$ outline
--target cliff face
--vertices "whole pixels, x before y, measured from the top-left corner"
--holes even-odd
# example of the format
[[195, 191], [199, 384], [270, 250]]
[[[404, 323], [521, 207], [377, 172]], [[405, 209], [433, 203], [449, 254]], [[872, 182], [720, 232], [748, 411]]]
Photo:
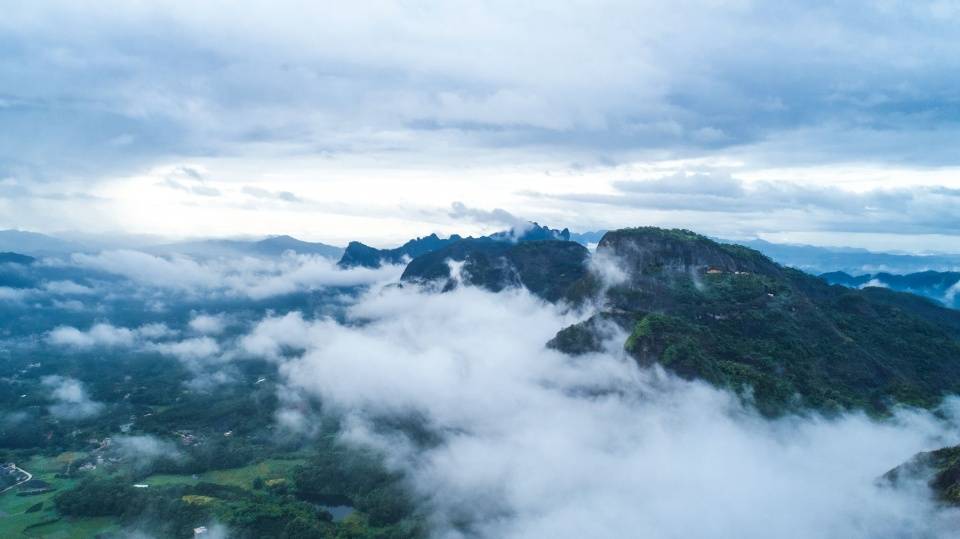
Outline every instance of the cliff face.
[[511, 242], [483, 238], [463, 240], [417, 258], [410, 262], [400, 280], [408, 282], [439, 282], [443, 288], [455, 287], [449, 261], [462, 263], [459, 276], [463, 283], [498, 291], [511, 286], [522, 286], [549, 301], [559, 301], [568, 295], [570, 288], [586, 276], [589, 253], [585, 247], [574, 242], [554, 240]]
[[[350, 242], [338, 264], [341, 267], [354, 267], [358, 266], [374, 268], [379, 267], [383, 264], [399, 264], [453, 245], [463, 240], [493, 242], [512, 244], [540, 241], [569, 241], [570, 233], [568, 229], [557, 230], [531, 222], [528, 227], [500, 232], [481, 238], [464, 238], [456, 234], [444, 239], [435, 234], [411, 240], [399, 247], [391, 249], [377, 249], [356, 241]], [[476, 249], [477, 244], [469, 243], [464, 245], [464, 249]]]
[[763, 412], [773, 415], [804, 406], [827, 410], [863, 408], [881, 413], [895, 401], [932, 406], [947, 392], [960, 390], [960, 313], [942, 308], [921, 298], [884, 290], [855, 290], [829, 285], [820, 279], [779, 265], [752, 249], [719, 243], [688, 231], [641, 228], [608, 232], [599, 244], [596, 256], [617, 267], [620, 278], [605, 282], [592, 272], [567, 290], [583, 292], [605, 309], [597, 320], [563, 329], [549, 346], [575, 355], [598, 350], [618, 335], [599, 320], [613, 317], [628, 335], [622, 346], [639, 364], [658, 364], [686, 378], [699, 379], [734, 390], [751, 399]]
[[338, 263], [339, 267], [354, 267], [358, 266], [372, 268], [376, 268], [384, 264], [399, 264], [407, 260], [415, 258], [457, 242], [463, 239], [458, 235], [452, 235], [448, 238], [443, 239], [434, 234], [424, 237], [411, 240], [399, 247], [391, 249], [377, 249], [355, 241], [349, 243], [342, 257]]

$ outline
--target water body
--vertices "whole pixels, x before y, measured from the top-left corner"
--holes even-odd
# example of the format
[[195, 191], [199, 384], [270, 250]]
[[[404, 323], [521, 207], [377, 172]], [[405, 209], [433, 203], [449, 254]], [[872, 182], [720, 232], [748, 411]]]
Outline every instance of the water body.
[[339, 522], [354, 512], [354, 508], [350, 506], [346, 505], [340, 505], [330, 506], [322, 505], [320, 507], [328, 512], [332, 515], [334, 522]]

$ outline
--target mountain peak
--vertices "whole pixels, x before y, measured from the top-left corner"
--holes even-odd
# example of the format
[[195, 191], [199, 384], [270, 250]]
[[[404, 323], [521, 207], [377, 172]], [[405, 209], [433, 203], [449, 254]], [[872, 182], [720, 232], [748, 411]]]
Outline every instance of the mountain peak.
[[780, 274], [780, 267], [758, 251], [738, 245], [721, 243], [686, 229], [665, 229], [653, 227], [638, 227], [607, 232], [600, 241], [597, 248], [597, 254], [611, 254], [625, 262], [627, 266], [643, 275], [650, 275], [668, 272], [745, 272], [771, 275]]

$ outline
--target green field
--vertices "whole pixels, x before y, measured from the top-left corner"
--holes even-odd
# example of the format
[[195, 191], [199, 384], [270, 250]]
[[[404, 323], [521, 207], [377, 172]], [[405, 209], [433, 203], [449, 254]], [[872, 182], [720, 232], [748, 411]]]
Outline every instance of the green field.
[[196, 479], [188, 475], [180, 475], [160, 474], [152, 475], [140, 482], [153, 486], [172, 484], [194, 484], [200, 482], [207, 482], [233, 486], [249, 489], [252, 485], [254, 478], [259, 477], [266, 481], [277, 479], [286, 479], [293, 468], [304, 463], [306, 459], [268, 459], [261, 462], [240, 468], [210, 471], [197, 475]]
[[[64, 454], [57, 457], [36, 456], [26, 463], [20, 463], [21, 467], [32, 473], [35, 479], [39, 479], [51, 484], [55, 490], [43, 494], [22, 497], [16, 495], [17, 489], [13, 489], [0, 496], [0, 537], [7, 538], [25, 537], [59, 539], [87, 538], [114, 528], [116, 523], [110, 518], [60, 519], [54, 509], [52, 498], [60, 491], [71, 488], [76, 483], [76, 479], [61, 479], [54, 477], [64, 464], [80, 454]], [[43, 510], [31, 513], [25, 512], [30, 506], [43, 502]]]
[[[119, 529], [116, 519], [105, 518], [62, 519], [54, 509], [53, 499], [59, 491], [70, 489], [77, 483], [78, 479], [62, 479], [54, 477], [71, 458], [77, 458], [79, 454], [65, 454], [57, 457], [36, 456], [21, 466], [34, 475], [34, 478], [46, 481], [54, 487], [55, 491], [33, 496], [21, 497], [16, 495], [16, 488], [0, 496], [0, 538], [13, 538], [20, 537], [58, 539], [88, 538], [97, 534]], [[154, 486], [173, 484], [193, 484], [201, 482], [208, 482], [250, 489], [255, 478], [259, 477], [266, 481], [288, 478], [293, 468], [307, 461], [303, 458], [290, 459], [270, 459], [240, 468], [211, 471], [196, 476], [159, 474], [150, 476], [139, 482]], [[43, 509], [33, 513], [25, 513], [26, 509], [43, 501]]]

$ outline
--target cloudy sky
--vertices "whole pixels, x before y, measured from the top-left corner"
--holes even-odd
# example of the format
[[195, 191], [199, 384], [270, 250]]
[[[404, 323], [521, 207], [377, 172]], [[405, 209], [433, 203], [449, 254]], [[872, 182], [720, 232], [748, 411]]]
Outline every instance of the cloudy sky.
[[960, 4], [947, 1], [754, 2], [749, 0], [632, 1], [628, 2], [387, 2], [341, 3], [259, 2], [20, 2], [5, 7], [0, 23], [0, 228], [62, 232], [148, 234], [172, 237], [283, 234], [340, 244], [354, 238], [384, 245], [433, 231], [475, 233], [503, 227], [515, 216], [577, 231], [643, 224], [686, 227], [714, 235], [892, 249], [960, 250], [960, 150]]

